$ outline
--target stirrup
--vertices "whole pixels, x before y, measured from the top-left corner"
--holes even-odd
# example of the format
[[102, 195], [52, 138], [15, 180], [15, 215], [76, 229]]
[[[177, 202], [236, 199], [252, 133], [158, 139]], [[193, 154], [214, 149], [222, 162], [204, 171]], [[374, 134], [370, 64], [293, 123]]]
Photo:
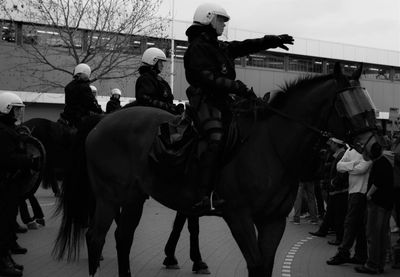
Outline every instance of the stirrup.
[[210, 198], [210, 210], [213, 211], [215, 210], [215, 207], [213, 205], [213, 199], [214, 191], [211, 191]]

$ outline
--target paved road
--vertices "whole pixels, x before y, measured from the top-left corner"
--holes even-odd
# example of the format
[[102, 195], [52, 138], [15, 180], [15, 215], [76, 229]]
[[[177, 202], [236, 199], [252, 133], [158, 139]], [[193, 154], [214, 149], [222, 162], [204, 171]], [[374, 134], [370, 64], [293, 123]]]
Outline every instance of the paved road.
[[[177, 255], [181, 270], [167, 270], [162, 267], [162, 262], [164, 258], [163, 249], [170, 232], [175, 213], [152, 200], [148, 200], [145, 204], [143, 216], [135, 235], [134, 246], [131, 252], [131, 266], [135, 277], [180, 277], [193, 276], [191, 270], [192, 264], [189, 258], [189, 241], [188, 232], [185, 227], [177, 247]], [[273, 277], [338, 277], [363, 276], [355, 272], [352, 265], [332, 266], [326, 265], [325, 261], [335, 253], [336, 248], [327, 244], [328, 239], [309, 236], [307, 232], [317, 229], [315, 225], [302, 222], [301, 226], [288, 223], [283, 239], [277, 253]], [[52, 259], [51, 251], [60, 220], [59, 218], [51, 218], [55, 205], [55, 199], [50, 192], [39, 189], [37, 195], [46, 216], [46, 227], [36, 230], [31, 230], [27, 233], [19, 235], [19, 243], [23, 246], [28, 248], [28, 253], [24, 255], [14, 255], [15, 260], [25, 266], [24, 276], [31, 277], [73, 277], [88, 276], [87, 257], [85, 249], [82, 250], [81, 259], [77, 263], [58, 262]], [[210, 267], [212, 277], [247, 277], [247, 272], [245, 262], [226, 225], [221, 219], [214, 217], [203, 217], [200, 223], [201, 232], [200, 233], [201, 251], [204, 259]], [[117, 262], [113, 232], [116, 226], [113, 225], [108, 235], [103, 253], [104, 258], [98, 275], [110, 277], [117, 276]], [[395, 270], [388, 266], [383, 276], [400, 276], [400, 270]]]

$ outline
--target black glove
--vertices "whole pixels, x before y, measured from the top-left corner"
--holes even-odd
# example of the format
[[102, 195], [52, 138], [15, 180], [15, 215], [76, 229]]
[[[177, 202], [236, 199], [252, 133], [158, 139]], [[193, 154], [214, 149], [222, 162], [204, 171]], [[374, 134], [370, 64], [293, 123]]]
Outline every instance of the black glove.
[[24, 125], [20, 125], [18, 126], [17, 126], [15, 130], [21, 135], [25, 135], [30, 136], [31, 134], [31, 130], [29, 129], [30, 128]]
[[30, 168], [35, 171], [39, 171], [41, 168], [41, 161], [40, 157], [33, 157], [32, 160]]
[[176, 108], [179, 115], [180, 114], [184, 113], [185, 109], [185, 108], [184, 104], [180, 103], [177, 105], [176, 104]]
[[248, 94], [249, 89], [242, 81], [238, 80], [236, 80], [235, 83], [235, 94], [241, 97], [246, 97], [244, 96]]
[[241, 81], [240, 80], [236, 80], [236, 87], [237, 85], [236, 91], [236, 95], [237, 95], [244, 98], [248, 99], [252, 99], [257, 98], [257, 97], [254, 92], [252, 88], [250, 89]]
[[267, 40], [271, 42], [272, 46], [276, 48], [277, 47], [281, 48], [285, 50], [289, 50], [289, 48], [284, 44], [288, 44], [293, 45], [294, 41], [293, 37], [287, 34], [284, 34], [276, 36], [272, 35], [270, 35], [263, 37]]
[[178, 114], [178, 110], [175, 104], [165, 103], [165, 110], [175, 115]]

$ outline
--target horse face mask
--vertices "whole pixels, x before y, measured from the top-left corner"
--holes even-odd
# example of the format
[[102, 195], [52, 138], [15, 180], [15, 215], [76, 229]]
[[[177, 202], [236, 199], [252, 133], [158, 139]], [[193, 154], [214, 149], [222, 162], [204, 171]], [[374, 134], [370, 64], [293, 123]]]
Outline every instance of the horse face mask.
[[359, 86], [355, 86], [344, 89], [346, 90], [339, 92], [335, 105], [335, 106], [339, 114], [348, 119], [350, 123], [350, 136], [354, 136], [364, 132], [374, 130], [376, 125], [375, 112], [376, 109], [366, 89]]

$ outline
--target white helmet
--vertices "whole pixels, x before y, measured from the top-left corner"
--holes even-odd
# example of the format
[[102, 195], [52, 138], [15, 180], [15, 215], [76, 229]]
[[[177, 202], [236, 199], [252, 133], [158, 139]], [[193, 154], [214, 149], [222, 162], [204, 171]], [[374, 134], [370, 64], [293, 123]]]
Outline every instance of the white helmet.
[[94, 85], [90, 85], [90, 86], [92, 93], [96, 94], [97, 93], [97, 89]]
[[23, 102], [19, 96], [13, 93], [9, 92], [2, 92], [4, 93], [0, 93], [0, 113], [7, 114], [9, 114], [13, 107], [25, 107], [24, 103]]
[[218, 5], [213, 3], [204, 3], [206, 4], [201, 4], [196, 10], [194, 14], [193, 21], [195, 23], [199, 23], [205, 25], [209, 25], [213, 19], [216, 14], [225, 18], [225, 21], [229, 21], [230, 17], [227, 13], [225, 9]]
[[81, 63], [77, 65], [74, 70], [73, 76], [75, 76], [80, 73], [84, 74], [89, 78], [91, 74], [91, 69], [88, 65], [84, 63]]
[[111, 90], [111, 95], [117, 95], [121, 96], [122, 94], [120, 89], [116, 88], [115, 88]]
[[166, 56], [164, 52], [161, 49], [154, 47], [150, 48], [148, 48], [143, 54], [142, 58], [142, 62], [149, 65], [154, 66], [159, 60], [166, 61]]

